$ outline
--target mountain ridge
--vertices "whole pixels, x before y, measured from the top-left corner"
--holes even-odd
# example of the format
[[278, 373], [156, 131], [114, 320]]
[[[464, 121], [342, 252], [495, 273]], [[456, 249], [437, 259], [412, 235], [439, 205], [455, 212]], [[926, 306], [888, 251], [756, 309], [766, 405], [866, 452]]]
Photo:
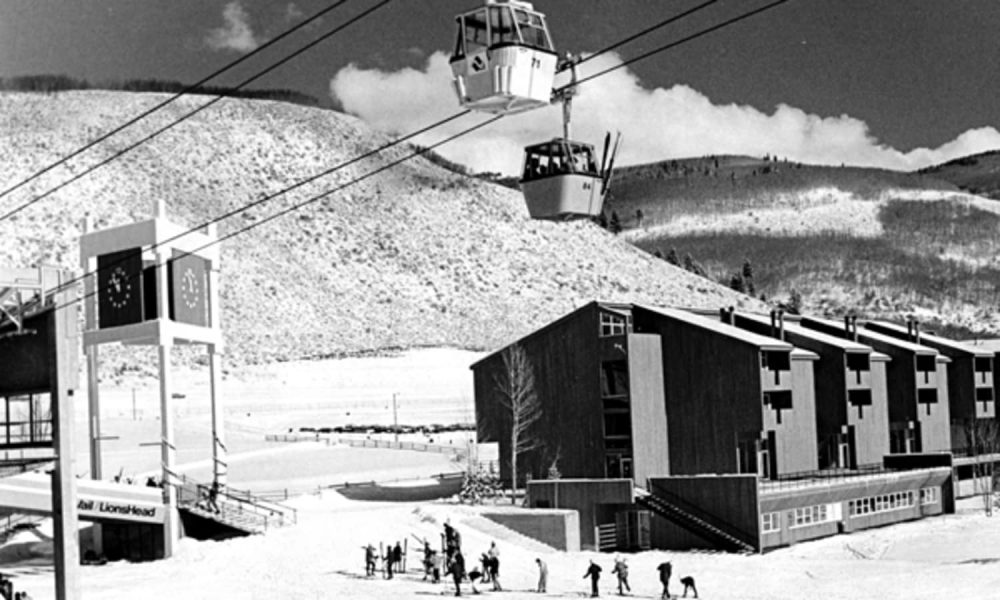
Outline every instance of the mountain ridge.
[[[392, 348], [439, 345], [482, 350], [502, 345], [594, 298], [711, 307], [733, 304], [763, 309], [763, 304], [657, 260], [588, 222], [556, 223], [530, 220], [519, 193], [446, 171], [422, 158], [405, 163], [222, 244], [222, 324], [230, 355], [237, 365], [371, 352]], [[79, 270], [77, 240], [85, 216], [99, 229], [150, 218], [155, 199], [167, 199], [169, 219], [188, 225], [201, 223], [385, 144], [389, 139], [352, 117], [326, 110], [263, 100], [228, 98], [90, 175], [0, 223], [0, 235], [17, 242], [0, 248], [0, 264], [20, 267], [43, 262]], [[89, 91], [50, 94], [0, 93], [0, 187], [5, 188], [162, 99], [162, 94]], [[0, 201], [4, 212], [132, 142], [205, 101], [185, 96], [132, 129]], [[409, 148], [395, 147], [219, 224], [220, 237], [407, 155]], [[128, 358], [114, 359], [118, 372], [130, 368]]]

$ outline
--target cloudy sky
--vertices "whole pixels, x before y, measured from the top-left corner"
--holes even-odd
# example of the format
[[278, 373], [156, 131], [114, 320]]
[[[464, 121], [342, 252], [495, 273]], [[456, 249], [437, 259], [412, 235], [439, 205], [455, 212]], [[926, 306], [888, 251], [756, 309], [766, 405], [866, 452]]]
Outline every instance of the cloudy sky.
[[[972, 153], [1000, 148], [1000, 105], [995, 96], [1000, 74], [1000, 2], [989, 0], [792, 0], [777, 9], [586, 83], [574, 107], [574, 138], [598, 143], [606, 130], [621, 130], [625, 138], [623, 161], [640, 162], [704, 154], [773, 154], [810, 162], [912, 169]], [[3, 0], [0, 4], [0, 77], [54, 72], [97, 81], [136, 78], [157, 78], [192, 82], [250, 50], [333, 1], [217, 0]], [[458, 111], [446, 58], [453, 43], [453, 15], [478, 5], [477, 0], [396, 0], [259, 82], [258, 87], [297, 89], [333, 103], [385, 130], [404, 133]], [[558, 49], [586, 55], [696, 4], [701, 0], [539, 0], [535, 6], [546, 13]], [[522, 146], [560, 134], [559, 110], [546, 109], [512, 116], [441, 151], [481, 170], [516, 171]], [[766, 3], [762, 0], [721, 0], [696, 15], [587, 64], [591, 71], [602, 69]], [[313, 26], [217, 81], [232, 84], [380, 1], [349, 0]], [[470, 116], [438, 134], [438, 138], [477, 122]]]

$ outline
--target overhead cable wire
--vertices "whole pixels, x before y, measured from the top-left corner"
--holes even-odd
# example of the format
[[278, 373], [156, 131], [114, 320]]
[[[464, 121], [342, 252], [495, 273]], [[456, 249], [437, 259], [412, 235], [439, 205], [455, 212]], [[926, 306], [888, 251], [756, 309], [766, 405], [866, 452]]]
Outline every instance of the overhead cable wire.
[[[414, 158], [425, 154], [436, 148], [493, 123], [505, 117], [502, 113], [425, 147], [418, 148], [404, 156], [344, 183], [271, 214], [259, 221], [254, 222], [191, 250], [184, 251], [178, 250], [170, 261], [193, 255], [233, 237], [239, 235], [326, 198], [332, 194], [362, 182]], [[69, 307], [95, 295], [100, 291], [96, 285], [94, 290], [54, 308], [56, 310]], [[59, 286], [55, 290], [66, 289], [71, 282], [96, 274], [96, 270]], [[170, 239], [173, 240], [193, 233], [197, 228], [192, 228]], [[130, 277], [136, 281], [142, 278], [144, 271]], [[163, 268], [166, 264], [157, 262], [152, 268]], [[102, 268], [107, 269], [124, 261], [117, 261]], [[159, 246], [168, 242], [164, 241], [154, 245]], [[355, 162], [362, 159], [359, 157], [349, 162]], [[410, 135], [417, 135], [422, 132], [416, 132]], [[456, 118], [459, 114], [447, 119]]]
[[759, 8], [743, 14], [675, 41], [639, 55], [612, 67], [603, 70], [556, 89], [553, 94], [564, 91], [570, 87], [576, 86], [624, 67], [628, 66], [657, 54], [676, 47], [704, 36], [777, 7], [791, 0], [777, 0]]
[[[188, 112], [150, 134], [116, 152], [105, 159], [89, 167], [67, 180], [0, 216], [0, 221], [7, 219], [32, 205], [49, 196], [155, 138], [204, 110], [229, 97], [227, 96], [218, 96], [195, 109]], [[394, 0], [383, 0], [344, 23], [302, 47], [261, 71], [237, 84], [234, 89], [239, 89], [253, 82], [290, 61], [341, 31], [363, 19], [372, 13], [388, 4]]]
[[[668, 18], [658, 23], [617, 42], [581, 58], [575, 64], [578, 66], [597, 57], [610, 52], [637, 39], [702, 10], [719, 1], [720, 0], [707, 0], [701, 4], [681, 13]], [[572, 67], [568, 65], [559, 70], [560, 72], [568, 70]]]
[[167, 106], [183, 96], [195, 92], [204, 84], [264, 51], [290, 35], [308, 26], [333, 10], [348, 2], [350, 0], [340, 0], [325, 8], [254, 49], [183, 89], [111, 130], [89, 142], [10, 187], [0, 191], [0, 198], [4, 197], [55, 168], [63, 164], [157, 111]]
[[[418, 150], [378, 169], [272, 215], [259, 222], [249, 225], [190, 252], [182, 253], [186, 256], [250, 230], [262, 224], [299, 209], [309, 204], [395, 166], [501, 119], [506, 115], [499, 115], [472, 127], [464, 130], [432, 145]], [[427, 126], [336, 167], [332, 167], [321, 173], [287, 188], [227, 213], [204, 224], [199, 225], [160, 243], [153, 247], [172, 241], [201, 229], [208, 225], [243, 212], [326, 175], [352, 164], [386, 150], [406, 140], [430, 131], [446, 123], [472, 112], [465, 110]], [[651, 51], [616, 66], [587, 77], [580, 81], [588, 81], [693, 40], [776, 7], [791, 0], [777, 0], [769, 4]], [[56, 288], [55, 290], [64, 289], [73, 283], [97, 274], [101, 269], [84, 274]], [[62, 308], [78, 302], [96, 293], [95, 290], [57, 308]], [[115, 264], [109, 264], [103, 268], [111, 268]]]

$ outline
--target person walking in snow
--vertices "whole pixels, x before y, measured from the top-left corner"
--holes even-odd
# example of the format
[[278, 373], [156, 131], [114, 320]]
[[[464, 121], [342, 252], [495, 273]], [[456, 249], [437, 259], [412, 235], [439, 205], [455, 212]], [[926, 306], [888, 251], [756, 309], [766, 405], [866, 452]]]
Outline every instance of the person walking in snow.
[[403, 553], [402, 548], [398, 540], [397, 543], [392, 550], [392, 561], [394, 564], [394, 569], [396, 573], [402, 572]]
[[547, 590], [547, 581], [548, 569], [546, 563], [539, 558], [536, 558], [535, 561], [538, 566], [539, 574], [537, 589], [537, 593], [545, 593]]
[[366, 576], [374, 576], [377, 567], [376, 562], [376, 554], [374, 546], [369, 543], [365, 548], [365, 554]]
[[455, 596], [461, 596], [461, 591], [460, 587], [461, 581], [465, 575], [465, 563], [463, 555], [460, 551], [456, 551], [449, 562], [448, 571], [452, 576], [455, 586]]
[[628, 566], [625, 559], [619, 556], [615, 558], [615, 565], [612, 573], [617, 574], [618, 588], [618, 595], [624, 595], [623, 586], [629, 593], [631, 590], [628, 581]]
[[663, 587], [661, 598], [665, 600], [670, 600], [669, 587], [669, 582], [672, 571], [672, 564], [668, 561], [660, 564], [657, 568], [659, 572], [659, 577]]
[[493, 591], [503, 591], [499, 581], [499, 550], [497, 547], [495, 542], [492, 542], [488, 552], [489, 562], [489, 576], [493, 586]]
[[602, 569], [602, 568], [591, 560], [588, 568], [584, 576], [584, 578], [590, 577], [591, 581], [591, 597], [599, 597], [598, 587], [598, 583]]

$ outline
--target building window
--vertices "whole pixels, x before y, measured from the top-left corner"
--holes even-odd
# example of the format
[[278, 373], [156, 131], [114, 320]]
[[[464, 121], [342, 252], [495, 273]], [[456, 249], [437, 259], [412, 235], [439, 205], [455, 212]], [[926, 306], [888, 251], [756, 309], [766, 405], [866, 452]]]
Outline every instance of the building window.
[[919, 404], [934, 404], [938, 402], [937, 388], [923, 388], [917, 390], [917, 400]]
[[993, 388], [985, 387], [976, 388], [976, 401], [981, 402], [993, 402]]
[[872, 406], [872, 393], [870, 389], [853, 389], [848, 391], [848, 401], [850, 405], [859, 409], [859, 415], [860, 417], [861, 408], [865, 406]]
[[774, 371], [786, 371], [790, 370], [790, 352], [786, 351], [761, 351], [761, 368]]
[[780, 391], [771, 391], [763, 393], [763, 404], [769, 406], [774, 410], [779, 410], [790, 409], [793, 407], [792, 398], [792, 392], [789, 390], [784, 390]]
[[831, 521], [836, 520], [835, 511], [830, 508], [830, 505], [824, 504], [797, 508], [789, 512], [790, 528], [802, 527], [819, 524]]
[[628, 370], [626, 361], [610, 361], [601, 363], [601, 392], [603, 398], [618, 396], [627, 396], [628, 392]]
[[939, 488], [933, 487], [928, 488], [921, 488], [920, 493], [920, 499], [921, 505], [937, 504], [940, 500], [939, 493]]
[[976, 373], [988, 373], [992, 372], [992, 359], [988, 357], [976, 357], [974, 360], [974, 367]]
[[936, 371], [937, 356], [933, 355], [918, 355], [916, 358], [916, 370], [925, 374]]
[[846, 366], [848, 370], [855, 371], [870, 371], [870, 355], [866, 353], [852, 353], [846, 353]]
[[630, 417], [627, 412], [606, 412], [604, 415], [604, 437], [631, 437], [631, 426]]
[[882, 513], [909, 508], [914, 506], [914, 494], [911, 490], [850, 500], [848, 504], [850, 516], [860, 516], [877, 513]]
[[627, 327], [627, 320], [625, 316], [602, 311], [600, 314], [600, 337], [606, 337], [622, 335], [626, 333]]
[[761, 533], [768, 533], [780, 531], [780, 513], [776, 512], [770, 512], [761, 514]]

